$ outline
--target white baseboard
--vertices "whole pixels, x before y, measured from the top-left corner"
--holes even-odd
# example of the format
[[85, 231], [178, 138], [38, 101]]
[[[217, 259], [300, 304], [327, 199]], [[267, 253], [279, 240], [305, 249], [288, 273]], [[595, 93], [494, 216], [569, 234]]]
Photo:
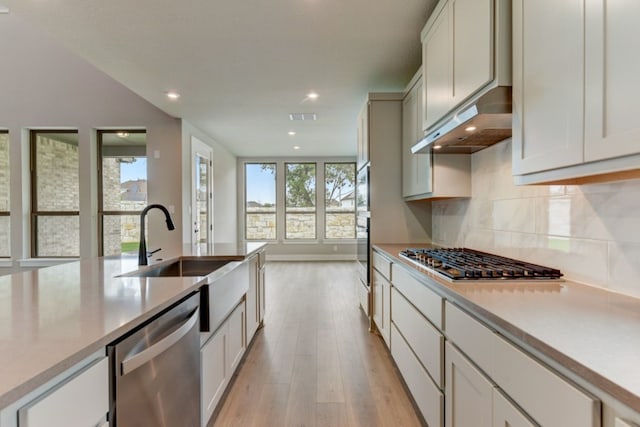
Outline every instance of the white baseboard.
[[267, 254], [266, 259], [268, 261], [356, 261], [356, 254], [326, 254], [322, 255], [316, 254], [305, 254], [271, 255]]

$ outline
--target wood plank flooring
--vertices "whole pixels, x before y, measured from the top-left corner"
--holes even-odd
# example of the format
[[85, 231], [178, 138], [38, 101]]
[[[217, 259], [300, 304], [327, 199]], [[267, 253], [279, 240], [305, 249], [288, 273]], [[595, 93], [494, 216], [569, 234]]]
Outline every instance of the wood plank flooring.
[[303, 426], [308, 427], [343, 426], [421, 426], [422, 422], [411, 403], [382, 339], [368, 331], [368, 323], [362, 311], [358, 308], [355, 291], [356, 275], [355, 262], [269, 262], [266, 268], [266, 311], [264, 326], [257, 334], [247, 353], [234, 381], [209, 426]]

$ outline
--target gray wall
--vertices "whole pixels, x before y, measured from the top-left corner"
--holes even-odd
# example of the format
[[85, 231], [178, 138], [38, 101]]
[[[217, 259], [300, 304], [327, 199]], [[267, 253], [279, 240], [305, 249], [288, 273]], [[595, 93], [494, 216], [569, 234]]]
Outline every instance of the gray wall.
[[[148, 155], [149, 202], [176, 207], [173, 215], [178, 228], [176, 232], [167, 232], [163, 221], [155, 220], [155, 214], [151, 214], [149, 246], [173, 247], [182, 243], [181, 183], [182, 165], [179, 161], [181, 154], [181, 121], [166, 114], [80, 58], [63, 48], [37, 29], [21, 22], [13, 14], [0, 14], [0, 56], [2, 60], [2, 72], [0, 76], [0, 128], [9, 129], [11, 164], [11, 242], [13, 259], [29, 257], [29, 128], [66, 128], [78, 130], [79, 137], [81, 218], [80, 225], [82, 258], [97, 255], [97, 218], [96, 129], [116, 128], [143, 128], [147, 130]], [[159, 158], [154, 157], [154, 152], [159, 153]]]

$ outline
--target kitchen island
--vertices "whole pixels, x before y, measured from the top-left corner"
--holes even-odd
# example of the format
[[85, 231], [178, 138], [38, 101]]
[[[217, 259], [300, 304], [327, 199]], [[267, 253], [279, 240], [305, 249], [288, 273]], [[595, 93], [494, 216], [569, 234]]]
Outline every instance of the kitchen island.
[[161, 254], [162, 260], [151, 260], [149, 266], [139, 267], [137, 255], [86, 259], [37, 270], [0, 277], [0, 363], [2, 375], [0, 381], [0, 409], [4, 408], [46, 383], [91, 355], [104, 349], [107, 344], [120, 337], [164, 310], [182, 298], [198, 290], [206, 279], [202, 277], [118, 277], [136, 270], [145, 269], [183, 257], [194, 257], [230, 261], [227, 265], [209, 275], [208, 280], [212, 281], [224, 275], [247, 259], [265, 248], [266, 243], [254, 243], [201, 245], [197, 246], [185, 245], [180, 252]]
[[[451, 342], [483, 370], [484, 374], [500, 388], [502, 381], [518, 393], [518, 386], [510, 383], [515, 374], [503, 375], [506, 358], [500, 359], [501, 348], [520, 357], [520, 351], [530, 360], [576, 385], [602, 404], [602, 426], [614, 425], [613, 418], [618, 414], [636, 422], [640, 413], [640, 376], [636, 374], [640, 351], [640, 300], [635, 298], [566, 280], [561, 282], [519, 283], [510, 282], [496, 283], [466, 281], [450, 282], [400, 256], [399, 252], [409, 247], [430, 247], [425, 245], [374, 244], [374, 255], [379, 254], [384, 257], [380, 274], [387, 277], [392, 285], [405, 275], [437, 296], [442, 313], [430, 320], [447, 343]], [[525, 384], [527, 394], [538, 387], [539, 383]], [[441, 382], [435, 379], [435, 385], [444, 390]], [[518, 402], [527, 411], [528, 402]], [[543, 411], [550, 413], [554, 410], [547, 406]], [[594, 419], [600, 419], [599, 408], [594, 407], [598, 412]], [[394, 312], [390, 315], [393, 329]], [[537, 420], [543, 425], [555, 425], [541, 421]], [[394, 344], [393, 339], [391, 343], [392, 355]]]

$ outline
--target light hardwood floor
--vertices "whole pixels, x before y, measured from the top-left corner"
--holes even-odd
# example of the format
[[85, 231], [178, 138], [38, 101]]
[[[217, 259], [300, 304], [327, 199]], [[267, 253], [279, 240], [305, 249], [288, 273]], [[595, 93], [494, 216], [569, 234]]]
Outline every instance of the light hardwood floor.
[[354, 283], [357, 279], [355, 264], [348, 262], [269, 262], [266, 268], [266, 313], [263, 328], [258, 332], [232, 385], [210, 426], [395, 426], [418, 426], [422, 425], [400, 380], [399, 375], [381, 338], [368, 331], [368, 324], [362, 311], [357, 306]]

